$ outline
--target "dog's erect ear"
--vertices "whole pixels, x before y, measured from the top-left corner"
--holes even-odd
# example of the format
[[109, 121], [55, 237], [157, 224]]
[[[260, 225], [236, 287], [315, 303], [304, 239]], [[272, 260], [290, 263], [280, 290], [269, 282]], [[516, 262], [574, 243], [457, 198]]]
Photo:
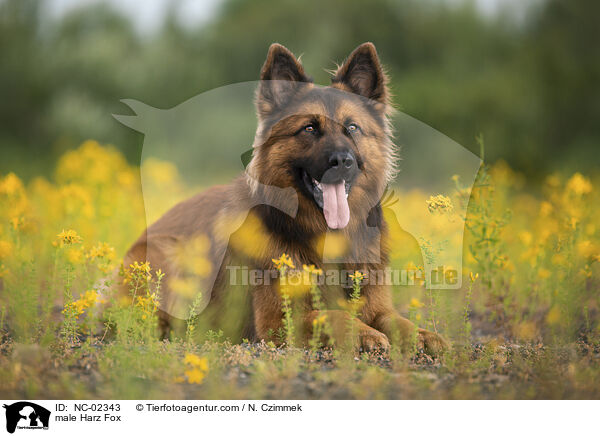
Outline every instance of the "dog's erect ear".
[[303, 84], [313, 82], [305, 73], [301, 64], [288, 49], [279, 44], [275, 43], [270, 46], [266, 60], [261, 70], [260, 83], [257, 96], [257, 106], [261, 114], [265, 115], [285, 104], [301, 86]]
[[387, 103], [388, 92], [387, 91], [387, 79], [380, 63], [378, 57], [375, 47], [372, 43], [368, 42], [360, 45], [351, 53], [332, 79], [332, 83], [340, 83], [345, 85], [354, 93], [381, 103]]

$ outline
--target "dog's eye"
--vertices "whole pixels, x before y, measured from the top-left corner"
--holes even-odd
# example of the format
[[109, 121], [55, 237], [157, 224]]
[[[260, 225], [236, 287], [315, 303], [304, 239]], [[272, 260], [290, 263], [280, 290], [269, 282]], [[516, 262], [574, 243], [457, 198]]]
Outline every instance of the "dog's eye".
[[314, 133], [316, 129], [315, 128], [314, 124], [309, 124], [304, 127], [304, 131], [310, 133]]
[[360, 130], [359, 126], [355, 123], [352, 123], [348, 125], [347, 130], [352, 133], [356, 132]]

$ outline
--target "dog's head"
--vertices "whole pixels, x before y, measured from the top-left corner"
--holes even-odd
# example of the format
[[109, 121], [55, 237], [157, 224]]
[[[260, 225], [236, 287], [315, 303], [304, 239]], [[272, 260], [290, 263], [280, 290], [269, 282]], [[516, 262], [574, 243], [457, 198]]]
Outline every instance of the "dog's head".
[[288, 49], [278, 44], [271, 45], [261, 73], [261, 81], [257, 91], [256, 104], [259, 122], [254, 145], [253, 159], [248, 168], [250, 176], [263, 185], [296, 188], [299, 200], [298, 218], [314, 230], [341, 229], [364, 221], [369, 211], [379, 200], [387, 183], [392, 178], [394, 167], [394, 150], [387, 118], [389, 110], [387, 81], [373, 44], [365, 43], [356, 48], [334, 75], [330, 86], [323, 87], [314, 85], [301, 64]]

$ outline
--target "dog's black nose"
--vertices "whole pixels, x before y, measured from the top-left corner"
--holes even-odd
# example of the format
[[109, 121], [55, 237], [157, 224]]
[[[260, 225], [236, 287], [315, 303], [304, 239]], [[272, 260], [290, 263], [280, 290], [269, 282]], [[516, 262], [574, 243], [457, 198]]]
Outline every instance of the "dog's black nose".
[[339, 150], [333, 152], [329, 155], [327, 167], [322, 180], [326, 183], [337, 183], [343, 179], [347, 181], [353, 180], [358, 170], [358, 166], [356, 158], [350, 150]]
[[346, 151], [336, 151], [330, 156], [329, 161], [329, 167], [333, 169], [339, 169], [344, 168], [349, 169], [353, 167], [355, 163], [355, 159], [350, 152]]

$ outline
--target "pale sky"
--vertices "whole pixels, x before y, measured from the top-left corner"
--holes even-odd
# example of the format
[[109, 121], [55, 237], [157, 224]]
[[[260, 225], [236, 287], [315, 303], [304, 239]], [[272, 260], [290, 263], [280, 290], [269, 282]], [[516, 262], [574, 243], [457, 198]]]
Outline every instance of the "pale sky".
[[[173, 0], [49, 0], [46, 2], [47, 14], [52, 17], [59, 17], [79, 7], [99, 3], [108, 3], [115, 9], [122, 12], [132, 19], [139, 31], [143, 33], [150, 33], [161, 25], [166, 11], [169, 4], [174, 3]], [[222, 0], [177, 0], [179, 14], [178, 15], [179, 20], [185, 25], [193, 26], [209, 20], [216, 12], [218, 7]]]
[[[174, 0], [48, 0], [45, 4], [47, 14], [52, 17], [59, 17], [79, 7], [96, 3], [109, 3], [117, 10], [121, 11], [127, 16], [131, 18], [141, 33], [150, 33], [161, 25], [164, 14], [168, 6]], [[176, 0], [179, 12], [178, 17], [183, 25], [195, 26], [209, 20], [215, 14], [223, 0]], [[527, 2], [520, 0], [471, 0], [476, 4], [480, 11], [486, 15], [492, 15], [502, 8], [518, 8]], [[455, 3], [463, 0], [439, 0]]]

